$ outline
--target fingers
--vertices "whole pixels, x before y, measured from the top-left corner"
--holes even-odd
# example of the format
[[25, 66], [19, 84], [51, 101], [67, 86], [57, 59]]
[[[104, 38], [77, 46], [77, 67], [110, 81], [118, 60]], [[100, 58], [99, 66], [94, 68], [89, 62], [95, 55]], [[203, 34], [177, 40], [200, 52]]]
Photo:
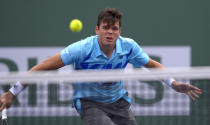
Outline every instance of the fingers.
[[195, 91], [197, 90], [191, 90], [186, 93], [194, 102], [195, 99], [201, 97], [197, 94], [200, 94]]
[[191, 90], [191, 93], [194, 97], [199, 98], [200, 96], [195, 92]]
[[202, 93], [201, 89], [198, 88], [192, 85], [190, 85], [190, 90], [192, 90], [199, 94], [203, 94]]
[[2, 110], [6, 108], [6, 105], [2, 105], [0, 108], [0, 112], [2, 112]]
[[2, 94], [0, 97], [0, 111], [4, 110], [3, 109], [7, 107], [7, 108], [10, 107], [11, 103], [12, 104], [14, 98], [12, 94], [11, 96], [11, 94], [6, 92], [7, 93]]
[[193, 98], [193, 96], [189, 91], [187, 94], [194, 102], [195, 98], [194, 96]]
[[6, 109], [6, 104], [4, 102], [3, 104], [1, 100], [0, 102], [0, 113], [5, 107]]

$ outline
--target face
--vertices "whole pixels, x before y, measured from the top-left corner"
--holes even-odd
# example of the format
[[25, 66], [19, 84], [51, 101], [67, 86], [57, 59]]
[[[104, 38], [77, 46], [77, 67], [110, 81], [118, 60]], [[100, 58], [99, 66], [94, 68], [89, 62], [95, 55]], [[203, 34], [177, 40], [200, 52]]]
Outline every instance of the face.
[[120, 34], [121, 30], [120, 25], [119, 27], [119, 22], [117, 22], [113, 25], [109, 25], [108, 23], [104, 22], [102, 22], [99, 27], [97, 25], [96, 28], [96, 33], [98, 36], [98, 40], [99, 44], [101, 47], [106, 46], [110, 46], [114, 47], [117, 40]]

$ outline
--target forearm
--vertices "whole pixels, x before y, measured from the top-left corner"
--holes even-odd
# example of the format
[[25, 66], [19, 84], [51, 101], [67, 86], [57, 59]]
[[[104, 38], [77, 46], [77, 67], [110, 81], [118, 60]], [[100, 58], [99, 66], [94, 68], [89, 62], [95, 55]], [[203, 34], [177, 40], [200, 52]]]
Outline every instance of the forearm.
[[58, 53], [53, 56], [47, 59], [40, 63], [41, 64], [36, 65], [29, 70], [29, 72], [37, 71], [50, 70], [55, 70], [64, 66], [64, 65], [61, 59], [60, 54], [61, 53]]
[[[156, 61], [152, 59], [148, 60], [150, 61], [145, 65], [145, 67], [150, 68], [155, 68], [163, 70], [167, 70], [166, 69], [163, 65]], [[173, 88], [174, 84], [176, 83], [175, 80], [176, 79], [170, 78], [163, 80], [164, 83], [169, 86]]]
[[[63, 67], [64, 65], [61, 59], [60, 54], [61, 53], [58, 53], [53, 56], [49, 58], [37, 65], [36, 65], [29, 70], [28, 72], [31, 73], [37, 71], [53, 70]], [[27, 85], [27, 83], [23, 83], [20, 81], [19, 81], [10, 89], [10, 93], [11, 91], [15, 96], [19, 94]]]
[[[45, 62], [39, 63], [41, 64], [36, 65], [29, 70], [28, 73], [32, 73], [38, 71], [43, 71], [57, 69], [53, 67], [50, 68], [49, 66], [49, 62], [43, 61]], [[20, 81], [21, 85], [23, 85], [24, 88], [28, 86], [28, 84], [26, 83], [24, 83]]]
[[[23, 92], [24, 88], [25, 88], [29, 85], [28, 84], [20, 81], [17, 81], [13, 87], [11, 87], [9, 91], [15, 96], [16, 96], [20, 93], [21, 93], [22, 90]], [[41, 63], [35, 66], [28, 71], [28, 73], [31, 73], [37, 71], [49, 70], [49, 69], [44, 62], [42, 63]], [[52, 67], [51, 69], [53, 69]]]
[[144, 66], [148, 68], [156, 68], [165, 70], [165, 67], [161, 64], [158, 62], [152, 59], [149, 59], [149, 62], [145, 65]]

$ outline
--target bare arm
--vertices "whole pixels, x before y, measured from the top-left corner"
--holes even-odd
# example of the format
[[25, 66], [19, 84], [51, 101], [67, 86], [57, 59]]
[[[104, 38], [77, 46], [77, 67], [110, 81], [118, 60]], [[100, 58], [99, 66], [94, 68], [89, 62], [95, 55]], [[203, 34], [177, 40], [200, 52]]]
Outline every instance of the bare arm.
[[39, 64], [33, 67], [28, 71], [31, 72], [36, 71], [47, 70], [53, 70], [58, 69], [64, 66], [64, 65], [61, 59], [60, 53], [58, 53], [54, 55], [45, 60]]
[[[56, 54], [50, 57], [39, 64], [36, 65], [29, 70], [29, 72], [38, 71], [53, 70], [59, 69], [60, 68], [64, 66], [64, 65], [61, 58], [60, 53], [56, 53]], [[25, 87], [25, 84], [24, 85]]]
[[[64, 66], [64, 65], [60, 56], [60, 53], [58, 53], [54, 55], [45, 60], [39, 64], [35, 65], [34, 67], [29, 70], [29, 72], [38, 71], [49, 70], [53, 70], [58, 69]], [[5, 107], [9, 108], [12, 103], [15, 97], [10, 91], [9, 91], [5, 93], [0, 96], [0, 111], [2, 111]], [[27, 85], [28, 84], [21, 83], [25, 88]]]
[[149, 59], [149, 62], [145, 65], [144, 66], [148, 68], [157, 68], [165, 70], [165, 67], [163, 65], [156, 61], [152, 59]]
[[[60, 68], [64, 66], [64, 65], [61, 58], [60, 53], [56, 53], [56, 54], [50, 57], [39, 64], [36, 65], [29, 70], [29, 72], [38, 71], [53, 70], [59, 69]], [[27, 85], [23, 83], [22, 83], [25, 87]]]
[[[200, 89], [192, 85], [181, 82], [173, 81], [172, 83], [172, 87], [175, 91], [187, 94], [192, 100], [196, 100], [194, 99], [199, 98], [199, 94], [203, 93], [202, 92]], [[145, 66], [145, 67], [150, 68], [157, 68], [161, 69], [166, 70], [166, 69], [163, 65], [156, 61], [152, 59], [149, 59], [149, 61]]]

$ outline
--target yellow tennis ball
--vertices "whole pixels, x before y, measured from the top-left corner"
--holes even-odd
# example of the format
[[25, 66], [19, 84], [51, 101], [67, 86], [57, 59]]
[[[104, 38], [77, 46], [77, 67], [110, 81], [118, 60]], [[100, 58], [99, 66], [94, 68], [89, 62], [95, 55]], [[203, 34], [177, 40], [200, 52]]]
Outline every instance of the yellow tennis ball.
[[78, 19], [74, 19], [70, 22], [69, 27], [71, 30], [71, 31], [76, 32], [80, 32], [81, 31], [83, 26], [82, 22]]

